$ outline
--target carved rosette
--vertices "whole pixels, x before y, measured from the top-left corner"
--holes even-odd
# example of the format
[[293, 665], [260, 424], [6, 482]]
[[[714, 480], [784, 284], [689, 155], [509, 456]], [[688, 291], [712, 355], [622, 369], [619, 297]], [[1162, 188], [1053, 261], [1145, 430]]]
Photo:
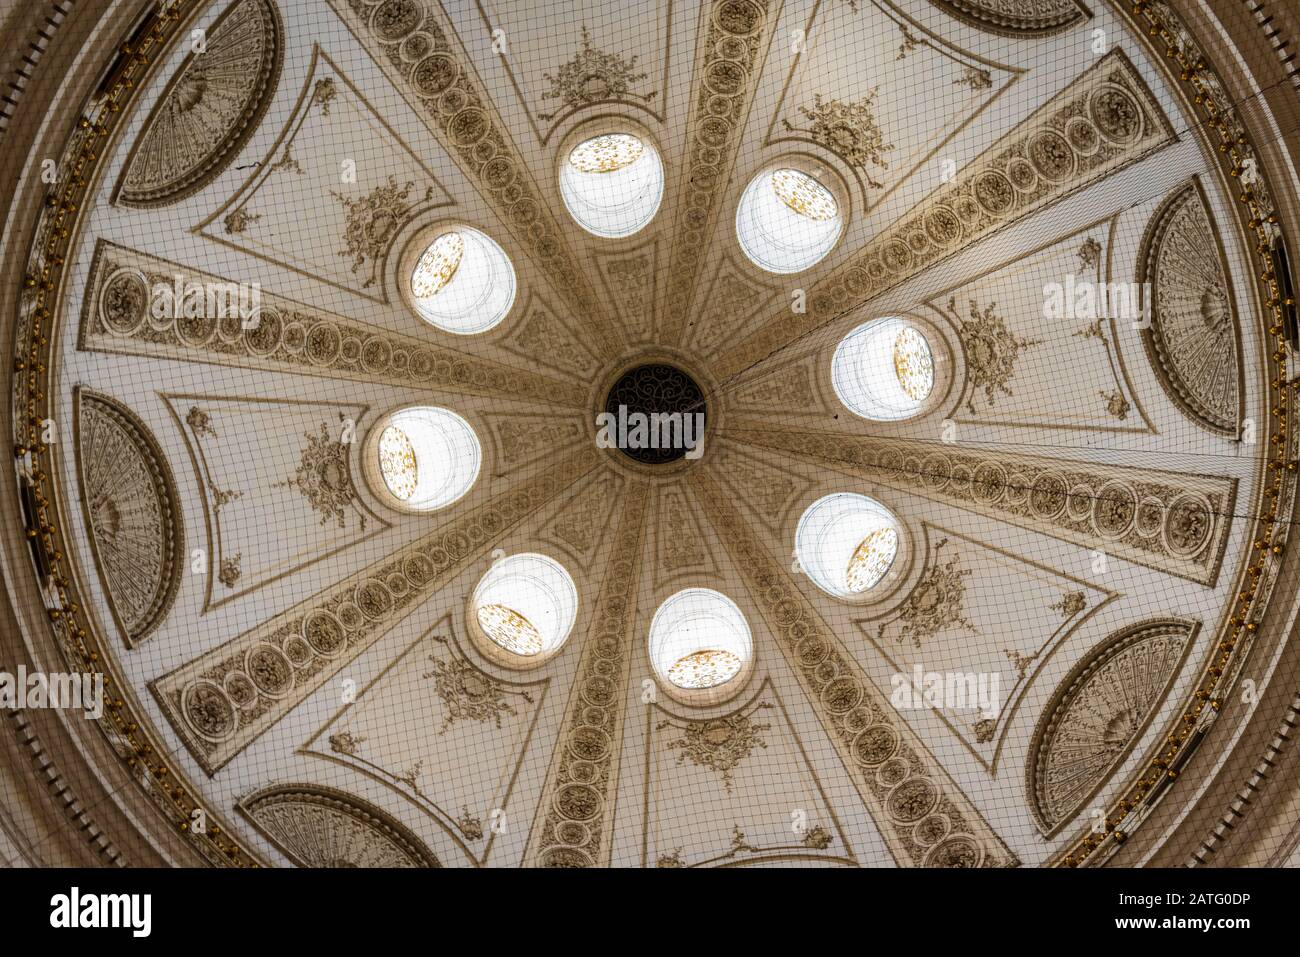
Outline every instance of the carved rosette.
[[295, 866], [312, 868], [437, 868], [442, 866], [437, 857], [407, 828], [389, 815], [370, 804], [339, 790], [312, 785], [288, 785], [266, 788], [241, 800], [237, 807]]
[[149, 637], [170, 610], [179, 587], [184, 546], [178, 499], [172, 473], [155, 438], [128, 408], [108, 397], [82, 389], [77, 395], [77, 452], [83, 504], [95, 562], [115, 619], [129, 647]]
[[1139, 253], [1138, 280], [1149, 285], [1151, 301], [1150, 327], [1141, 334], [1147, 354], [1165, 392], [1188, 417], [1207, 430], [1235, 437], [1239, 423], [1241, 382], [1237, 343], [1237, 319], [1229, 286], [1227, 270], [1201, 186], [1194, 181], [1178, 189], [1159, 206], [1148, 227]]
[[273, 96], [282, 67], [284, 48], [281, 16], [272, 0], [235, 0], [206, 31], [206, 49], [189, 54], [155, 106], [133, 148], [115, 201], [122, 206], [159, 207], [174, 204], [206, 187], [225, 169], [255, 132]]

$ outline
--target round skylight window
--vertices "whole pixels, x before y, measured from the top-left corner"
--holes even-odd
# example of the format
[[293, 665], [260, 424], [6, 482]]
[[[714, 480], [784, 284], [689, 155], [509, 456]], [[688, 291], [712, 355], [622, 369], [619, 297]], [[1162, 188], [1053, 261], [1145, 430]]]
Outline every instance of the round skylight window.
[[446, 507], [465, 495], [476, 481], [481, 466], [481, 447], [473, 429], [465, 419], [447, 409], [423, 406], [414, 406], [401, 409], [385, 417], [371, 431], [365, 460], [367, 473], [376, 489], [392, 506], [409, 511], [430, 511]]
[[629, 133], [607, 133], [580, 141], [569, 153], [560, 170], [560, 193], [570, 214], [584, 229], [602, 238], [620, 238], [636, 233], [651, 221], [659, 208], [664, 188], [664, 172], [657, 150], [648, 141]]
[[676, 593], [663, 602], [652, 619], [649, 635], [649, 650], [652, 663], [659, 678], [670, 686], [669, 691], [689, 700], [702, 692], [719, 698], [717, 690], [733, 682], [752, 665], [752, 640], [750, 630], [743, 614], [733, 601], [717, 591], [703, 588], [689, 588]]
[[410, 302], [423, 319], [440, 330], [463, 335], [481, 333], [493, 328], [505, 318], [514, 302], [516, 291], [516, 276], [510, 260], [498, 244], [482, 232], [466, 226], [457, 226], [437, 234], [421, 252], [411, 271], [409, 289]]
[[737, 237], [742, 249], [750, 260], [766, 271], [785, 274], [798, 272], [807, 269], [825, 257], [835, 245], [843, 229], [842, 210], [832, 191], [809, 174], [794, 168], [782, 167], [760, 173], [746, 188], [739, 203], [736, 220]]
[[570, 635], [576, 619], [578, 604], [577, 590], [572, 578], [560, 564], [545, 555], [526, 552], [497, 560], [480, 581], [473, 594], [471, 604], [475, 622], [481, 633], [507, 655], [493, 654], [495, 658], [509, 664], [522, 665], [538, 664], [556, 652]]
[[796, 554], [801, 568], [819, 588], [837, 598], [856, 599], [880, 585], [895, 568], [902, 542], [901, 529], [895, 516], [876, 500], [864, 495], [852, 493], [835, 493], [819, 499], [804, 512], [796, 528]]
[[936, 378], [936, 360], [930, 341], [921, 329], [903, 317], [891, 317], [870, 321], [854, 329], [839, 343], [832, 360], [832, 384], [839, 399], [853, 413], [864, 418], [880, 421], [895, 421], [908, 418], [923, 410], [935, 392]]

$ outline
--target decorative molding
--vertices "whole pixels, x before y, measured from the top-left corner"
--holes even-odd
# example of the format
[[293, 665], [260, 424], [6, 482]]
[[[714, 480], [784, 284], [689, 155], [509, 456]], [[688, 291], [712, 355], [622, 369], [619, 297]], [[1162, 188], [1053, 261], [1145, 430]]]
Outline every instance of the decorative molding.
[[94, 562], [108, 599], [110, 611], [128, 648], [150, 637], [173, 607], [182, 576], [184, 545], [179, 498], [172, 472], [156, 439], [139, 418], [120, 402], [85, 388], [75, 389], [77, 465], [82, 504]]
[[956, 19], [987, 32], [1012, 37], [1043, 37], [1066, 31], [1090, 19], [1092, 14], [1077, 0], [930, 0], [931, 3]]
[[758, 281], [736, 265], [729, 250], [724, 250], [706, 287], [707, 291], [701, 298], [698, 318], [688, 326], [684, 336], [690, 346], [705, 358], [710, 357], [724, 344], [747, 332], [764, 310], [769, 308], [782, 291], [777, 285]]
[[171, 205], [202, 190], [221, 174], [256, 131], [275, 92], [283, 65], [284, 43], [281, 16], [273, 0], [236, 0], [206, 29], [207, 49], [187, 56], [153, 108], [133, 146], [114, 196], [115, 205], [150, 209]]
[[686, 158], [677, 185], [681, 204], [674, 214], [678, 229], [672, 244], [666, 300], [660, 342], [676, 345], [680, 340], [691, 308], [704, 258], [735, 160], [765, 52], [782, 0], [714, 0], [703, 8], [707, 20], [699, 26], [692, 98], [683, 153]]
[[565, 240], [565, 232], [550, 212], [550, 204], [533, 181], [529, 168], [495, 114], [492, 101], [479, 84], [476, 71], [441, 25], [435, 0], [330, 0], [331, 4], [378, 63], [447, 152], [454, 158], [521, 247], [527, 250], [574, 314], [584, 318], [594, 346], [604, 359], [614, 358], [623, 339], [617, 323], [609, 316]]
[[582, 655], [553, 758], [524, 857], [525, 864], [552, 867], [588, 867], [608, 864], [620, 759], [628, 698], [627, 687], [634, 645], [638, 585], [649, 500], [649, 486], [641, 481], [630, 485], [623, 497], [623, 510], [582, 650]]
[[697, 721], [665, 719], [655, 724], [655, 732], [671, 728], [681, 733], [679, 737], [664, 743], [664, 748], [677, 753], [677, 765], [688, 759], [696, 766], [707, 768], [720, 776], [726, 791], [730, 793], [733, 787], [731, 772], [753, 753], [756, 748], [765, 749], [768, 745], [762, 734], [772, 728], [771, 724], [754, 720], [754, 715], [760, 710], [772, 707], [768, 702], [756, 701], [734, 713], [718, 718]]
[[1234, 513], [1238, 480], [1220, 476], [1101, 464], [996, 451], [962, 451], [937, 443], [901, 439], [881, 440], [830, 432], [777, 430], [757, 423], [738, 422], [726, 430], [727, 441], [796, 455], [828, 464], [846, 473], [960, 507], [1087, 548], [1103, 547], [1113, 556], [1206, 585], [1216, 582]]
[[384, 811], [343, 791], [313, 784], [293, 784], [268, 787], [239, 800], [236, 807], [244, 817], [299, 868], [436, 868], [442, 866], [438, 859], [410, 830]]
[[609, 470], [601, 470], [592, 474], [559, 510], [541, 532], [543, 538], [555, 543], [585, 571], [590, 572], [610, 523], [610, 518], [618, 512], [619, 497], [623, 490], [624, 478]]
[[1111, 635], [1083, 656], [1057, 688], [1036, 727], [1028, 750], [1027, 783], [1030, 806], [1045, 836], [1051, 837], [1091, 801], [1141, 737], [1176, 679], [1200, 625], [1187, 619], [1167, 618], [1141, 622]]
[[782, 311], [720, 358], [712, 371], [721, 382], [727, 380], [810, 332], [955, 253], [1176, 141], [1176, 136], [1161, 108], [1123, 51], [1116, 48], [1062, 89], [964, 168], [951, 183], [941, 187], [813, 286], [803, 315]]
[[244, 368], [253, 368], [425, 389], [432, 388], [460, 394], [524, 399], [529, 401], [583, 407], [586, 402], [585, 389], [572, 381], [560, 380], [431, 344], [428, 337], [406, 336], [336, 316], [263, 292], [260, 309], [247, 329], [238, 315], [226, 318], [189, 317], [167, 308], [159, 318], [153, 315], [151, 296], [156, 283], [171, 288], [178, 279], [184, 285], [231, 284], [217, 276], [100, 241], [96, 248], [79, 331], [80, 350], [150, 356]]
[[1238, 344], [1238, 318], [1220, 239], [1199, 180], [1194, 180], [1170, 194], [1155, 211], [1143, 237], [1138, 258], [1137, 281], [1150, 289], [1150, 327], [1142, 331], [1142, 340], [1149, 359], [1166, 394], [1190, 419], [1209, 431], [1235, 438], [1239, 424], [1243, 389]]
[[211, 776], [404, 618], [404, 614], [453, 578], [504, 534], [590, 470], [596, 463], [595, 450], [583, 450], [542, 473], [459, 515], [426, 536], [148, 683], [159, 705], [202, 768]]
[[808, 700], [837, 751], [898, 865], [950, 867], [1017, 866], [1020, 862], [976, 810], [889, 702], [874, 686], [790, 578], [784, 565], [773, 558], [767, 544], [746, 524], [721, 488], [704, 471], [692, 471], [690, 480], [774, 640], [804, 688]]
[[627, 338], [634, 342], [650, 341], [654, 338], [657, 321], [657, 283], [659, 275], [659, 240], [654, 238], [634, 248], [618, 253], [592, 255], [608, 300], [612, 304], [627, 333]]
[[638, 56], [626, 58], [619, 54], [605, 52], [593, 46], [585, 23], [581, 29], [582, 49], [558, 68], [554, 74], [548, 72], [542, 75], [551, 88], [541, 96], [543, 100], [558, 100], [560, 105], [550, 113], [538, 115], [538, 119], [549, 122], [555, 120], [561, 111], [571, 112], [596, 103], [638, 100], [647, 103], [659, 95], [658, 91], [639, 93], [633, 90], [633, 86], [648, 78], [647, 72], [636, 72]]

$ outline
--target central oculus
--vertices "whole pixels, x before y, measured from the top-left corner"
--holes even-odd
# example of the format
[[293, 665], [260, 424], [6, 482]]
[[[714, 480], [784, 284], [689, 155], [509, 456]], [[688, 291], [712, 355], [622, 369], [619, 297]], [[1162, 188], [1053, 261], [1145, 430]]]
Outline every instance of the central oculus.
[[647, 465], [665, 465], [683, 458], [698, 459], [702, 453], [707, 409], [702, 389], [690, 375], [675, 366], [663, 363], [647, 363], [628, 369], [612, 385], [606, 399], [604, 412], [597, 416], [597, 445], [603, 448], [616, 448], [636, 462]]

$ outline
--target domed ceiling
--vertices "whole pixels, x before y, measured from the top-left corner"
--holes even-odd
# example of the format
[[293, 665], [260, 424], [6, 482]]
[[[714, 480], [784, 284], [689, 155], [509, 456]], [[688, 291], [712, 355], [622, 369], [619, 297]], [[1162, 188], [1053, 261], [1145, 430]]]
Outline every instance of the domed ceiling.
[[[18, 483], [5, 568], [29, 652], [52, 670], [103, 670], [110, 684], [102, 720], [67, 722], [86, 761], [129, 780], [137, 840], [174, 860], [243, 865], [604, 866], [692, 867], [773, 864], [1006, 867], [1105, 862], [1163, 799], [1242, 681], [1266, 685], [1268, 665], [1248, 657], [1262, 622], [1289, 622], [1295, 595], [1277, 588], [1295, 493], [1278, 217], [1263, 162], [1193, 34], [1168, 5], [1052, 0], [682, 0], [576, 3], [410, 0], [182, 0], [136, 19], [103, 15], [109, 46], [87, 42], [80, 97], [49, 113], [57, 160], [29, 155], [24, 189], [45, 203], [18, 252], [13, 421]], [[691, 434], [670, 448], [637, 442], [632, 415], [673, 416]]]

